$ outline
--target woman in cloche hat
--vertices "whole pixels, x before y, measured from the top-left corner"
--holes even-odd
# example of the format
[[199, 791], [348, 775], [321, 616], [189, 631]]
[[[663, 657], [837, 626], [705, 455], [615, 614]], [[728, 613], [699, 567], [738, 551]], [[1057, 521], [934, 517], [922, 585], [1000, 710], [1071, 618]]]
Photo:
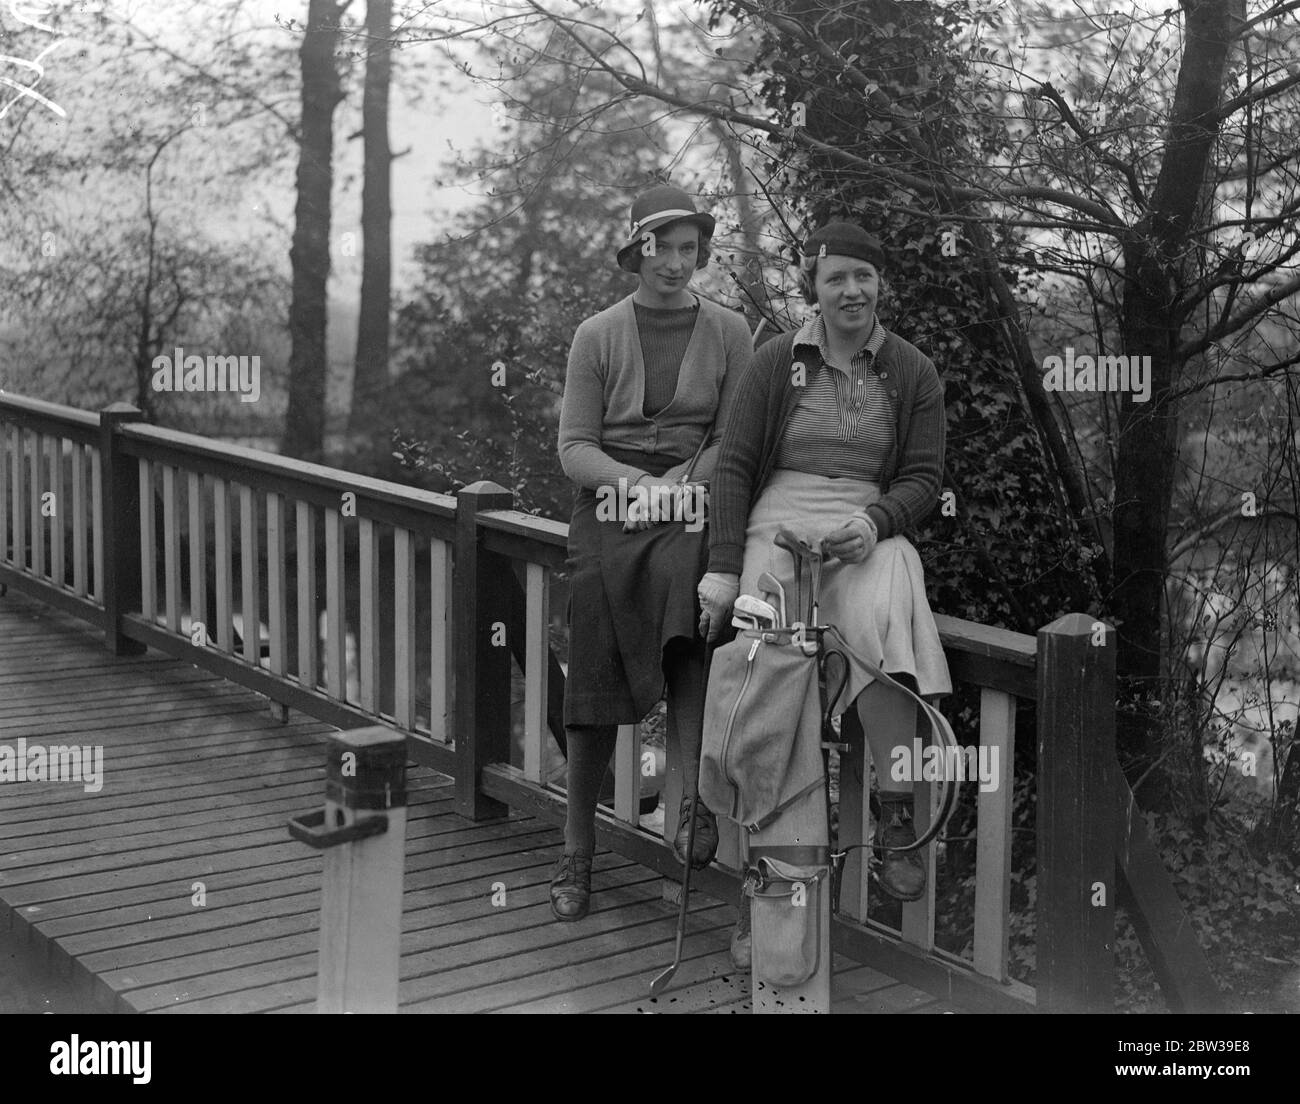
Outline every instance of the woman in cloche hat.
[[639, 278], [633, 293], [579, 325], [569, 354], [559, 431], [559, 455], [563, 469], [578, 487], [569, 533], [571, 584], [569, 665], [565, 697], [568, 802], [564, 854], [557, 864], [550, 888], [553, 912], [561, 920], [580, 920], [589, 910], [595, 815], [599, 790], [612, 756], [618, 725], [638, 723], [667, 692], [667, 738], [679, 749], [684, 792], [675, 841], [678, 858], [702, 868], [712, 860], [718, 844], [716, 820], [699, 802], [693, 855], [685, 855], [690, 798], [697, 790], [704, 693], [704, 643], [698, 628], [697, 584], [704, 572], [707, 544], [702, 515], [720, 441], [722, 416], [750, 359], [751, 340], [744, 318], [690, 292], [692, 274], [706, 265], [715, 221], [678, 188], [657, 185], [635, 198], [627, 241], [617, 252], [618, 265]]

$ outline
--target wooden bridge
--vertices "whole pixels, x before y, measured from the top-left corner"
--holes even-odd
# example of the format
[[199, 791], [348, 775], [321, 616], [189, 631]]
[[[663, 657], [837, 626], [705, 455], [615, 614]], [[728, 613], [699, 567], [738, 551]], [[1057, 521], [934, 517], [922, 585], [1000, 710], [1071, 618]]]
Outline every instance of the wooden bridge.
[[[552, 781], [562, 744], [563, 671], [550, 645], [552, 573], [564, 567], [566, 526], [513, 511], [510, 495], [487, 483], [448, 497], [141, 424], [135, 410], [117, 404], [97, 414], [0, 394], [0, 667], [0, 743], [103, 749], [98, 784], [0, 778], [0, 915], [52, 962], [85, 982], [106, 1009], [145, 1011], [311, 1011], [315, 995], [321, 856], [287, 837], [286, 818], [320, 805], [324, 775], [321, 736], [335, 729], [385, 725], [405, 736], [412, 764], [401, 949], [401, 1009], [413, 1011], [747, 1011], [748, 979], [731, 972], [724, 953], [738, 895], [737, 840], [727, 835], [717, 863], [697, 878], [684, 970], [671, 993], [651, 1003], [647, 980], [671, 958], [677, 864], [661, 833], [642, 827], [639, 729], [620, 730], [612, 805], [599, 818], [593, 915], [579, 925], [551, 919], [546, 883], [560, 847], [565, 796]], [[1000, 777], [978, 797], [976, 884], [969, 955], [936, 947], [936, 847], [928, 849], [929, 894], [883, 923], [860, 861], [849, 864], [835, 932], [835, 1011], [1096, 1011], [1113, 1007], [1114, 902], [1124, 893], [1171, 1008], [1217, 1009], [1220, 999], [1114, 758], [1114, 631], [1074, 614], [1030, 637], [940, 616], [952, 679], [979, 687], [978, 742], [999, 748]], [[1037, 758], [1035, 988], [1008, 976], [1016, 700], [1033, 703]], [[870, 829], [864, 763], [845, 758], [840, 775], [840, 842], [854, 842]], [[670, 760], [665, 807], [675, 810], [681, 786]], [[930, 787], [918, 782], [918, 822], [929, 817]]]

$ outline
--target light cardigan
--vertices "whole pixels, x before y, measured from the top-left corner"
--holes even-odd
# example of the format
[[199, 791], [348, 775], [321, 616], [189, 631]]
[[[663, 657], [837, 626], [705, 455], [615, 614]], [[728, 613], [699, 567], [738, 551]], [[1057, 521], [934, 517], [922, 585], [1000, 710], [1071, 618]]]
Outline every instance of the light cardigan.
[[682, 362], [676, 392], [670, 404], [651, 418], [643, 414], [645, 371], [632, 294], [579, 324], [569, 354], [559, 427], [558, 454], [565, 474], [582, 488], [617, 487], [620, 477], [632, 484], [647, 472], [632, 465], [617, 462], [604, 451], [606, 446], [635, 450], [680, 461], [661, 477], [672, 481], [685, 472], [706, 434], [710, 437], [692, 473], [692, 479], [710, 479], [717, 458], [725, 412], [751, 359], [752, 343], [744, 316], [699, 298], [699, 314]]
[[[792, 366], [800, 358], [818, 371], [823, 357], [815, 344], [795, 343], [807, 329], [772, 339], [758, 350], [730, 409], [710, 494], [710, 572], [739, 574], [742, 569], [747, 521], [751, 510], [772, 473], [782, 435], [800, 397]], [[916, 525], [935, 508], [941, 486], [945, 447], [945, 412], [942, 381], [932, 361], [911, 344], [890, 331], [870, 369], [885, 385], [896, 420], [896, 440], [879, 477], [882, 496], [861, 514], [876, 526], [881, 541]]]

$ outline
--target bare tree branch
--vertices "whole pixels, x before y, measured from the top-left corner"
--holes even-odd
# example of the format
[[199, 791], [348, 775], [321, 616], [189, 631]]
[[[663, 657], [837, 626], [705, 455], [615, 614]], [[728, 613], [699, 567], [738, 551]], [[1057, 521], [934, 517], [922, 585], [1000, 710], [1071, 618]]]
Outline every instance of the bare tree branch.
[[1221, 122], [1245, 107], [1276, 96], [1290, 88], [1300, 86], [1300, 71], [1283, 79], [1251, 92], [1246, 92], [1226, 102], [1215, 111], [1206, 116], [1204, 120], [1208, 126]]
[[[1235, 507], [1216, 519], [1198, 528], [1182, 539], [1170, 550], [1169, 557], [1171, 562], [1175, 562], [1183, 555], [1191, 551], [1203, 540], [1228, 524], [1245, 520], [1239, 507]], [[1280, 517], [1295, 521], [1300, 521], [1294, 513], [1280, 509], [1266, 509], [1257, 507], [1257, 512], [1251, 520], [1256, 520], [1267, 517]]]
[[1101, 147], [1097, 135], [1083, 126], [1058, 90], [1048, 81], [1039, 84], [1034, 94], [1039, 98], [1046, 99], [1055, 105], [1066, 122], [1098, 159], [1121, 174], [1128, 185], [1130, 194], [1139, 207], [1145, 208], [1147, 204], [1133, 165], [1107, 152]]
[[1295, 365], [1300, 364], [1300, 351], [1295, 355], [1266, 367], [1257, 372], [1219, 375], [1205, 381], [1186, 387], [1171, 394], [1171, 398], [1177, 399], [1230, 382], [1253, 382], [1268, 378], [1282, 372]]
[[1222, 320], [1199, 338], [1179, 346], [1175, 352], [1175, 360], [1184, 362], [1207, 349], [1225, 337], [1237, 332], [1259, 319], [1279, 303], [1300, 291], [1300, 274], [1276, 285], [1249, 306]]

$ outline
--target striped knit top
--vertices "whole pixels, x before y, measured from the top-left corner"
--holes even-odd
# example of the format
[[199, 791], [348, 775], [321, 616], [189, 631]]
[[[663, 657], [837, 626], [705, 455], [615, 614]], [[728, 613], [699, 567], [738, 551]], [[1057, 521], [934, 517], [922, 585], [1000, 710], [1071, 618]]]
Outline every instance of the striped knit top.
[[795, 335], [793, 354], [798, 359], [800, 346], [819, 349], [822, 363], [811, 357], [799, 399], [778, 448], [775, 467], [830, 477], [844, 477], [877, 483], [896, 438], [895, 420], [884, 384], [874, 370], [874, 361], [888, 334], [877, 318], [866, 345], [852, 357], [848, 371], [831, 363], [824, 318], [819, 314]]

